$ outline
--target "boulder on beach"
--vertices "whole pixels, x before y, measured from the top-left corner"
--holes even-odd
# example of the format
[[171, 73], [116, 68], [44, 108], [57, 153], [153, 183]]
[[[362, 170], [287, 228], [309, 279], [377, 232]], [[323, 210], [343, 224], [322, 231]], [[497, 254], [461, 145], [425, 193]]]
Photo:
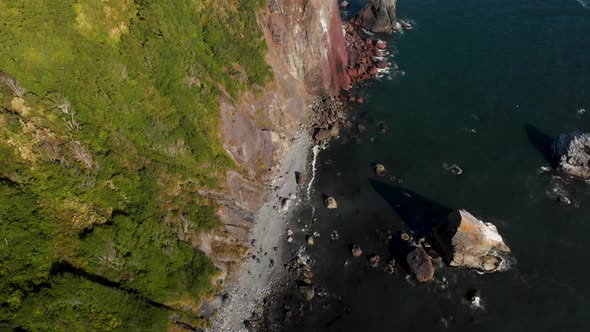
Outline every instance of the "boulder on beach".
[[319, 142], [327, 139], [330, 138], [330, 130], [326, 129], [318, 129], [314, 135], [314, 138], [316, 142]]
[[381, 33], [388, 33], [394, 31], [399, 24], [396, 18], [396, 4], [397, 0], [371, 0], [357, 15], [353, 21], [369, 31]]
[[590, 133], [577, 133], [564, 134], [559, 135], [552, 145], [552, 153], [557, 163], [556, 169], [560, 172], [578, 178], [585, 180], [590, 180]]
[[433, 279], [434, 273], [434, 268], [431, 257], [421, 247], [417, 247], [409, 253], [406, 257], [407, 263], [410, 270], [415, 277], [418, 282], [426, 282]]
[[296, 171], [295, 174], [295, 180], [297, 185], [303, 185], [306, 181], [307, 183], [307, 178], [306, 174], [304, 174], [300, 172]]
[[433, 229], [432, 236], [437, 241], [443, 257], [450, 266], [459, 266], [478, 269], [489, 272], [497, 270], [503, 258], [498, 256], [497, 252], [506, 253], [510, 253], [510, 249], [504, 242], [495, 225], [481, 221], [465, 210], [457, 210], [450, 213], [446, 218], [442, 224]]
[[324, 202], [327, 208], [330, 209], [336, 209], [338, 206], [336, 201], [334, 197], [329, 196], [325, 198]]

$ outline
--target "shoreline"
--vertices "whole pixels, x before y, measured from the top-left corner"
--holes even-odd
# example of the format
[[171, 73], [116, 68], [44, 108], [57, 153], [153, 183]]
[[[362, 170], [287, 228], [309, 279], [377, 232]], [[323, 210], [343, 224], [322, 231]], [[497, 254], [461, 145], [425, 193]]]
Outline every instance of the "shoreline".
[[[282, 271], [289, 258], [286, 242], [286, 231], [288, 223], [290, 217], [303, 200], [305, 186], [296, 184], [295, 172], [308, 174], [310, 170], [310, 157], [314, 144], [306, 131], [302, 131], [293, 139], [289, 142], [289, 146], [265, 190], [265, 202], [254, 215], [255, 222], [251, 232], [249, 253], [240, 270], [233, 279], [227, 280], [228, 286], [224, 295], [221, 306], [213, 316], [211, 322], [211, 331], [249, 331], [244, 323], [251, 319], [254, 313], [264, 305], [266, 298], [279, 292], [283, 287], [287, 287], [286, 275]], [[288, 209], [284, 210], [281, 205], [286, 198]]]

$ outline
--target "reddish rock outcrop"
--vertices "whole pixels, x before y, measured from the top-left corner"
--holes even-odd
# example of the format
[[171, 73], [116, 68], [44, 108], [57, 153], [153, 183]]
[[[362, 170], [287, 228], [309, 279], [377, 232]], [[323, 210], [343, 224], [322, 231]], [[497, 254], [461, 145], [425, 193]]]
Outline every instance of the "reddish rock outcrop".
[[348, 58], [337, 0], [268, 0], [268, 9], [262, 17], [263, 26], [269, 35], [267, 42], [274, 55], [283, 61], [292, 77], [297, 80], [303, 81], [308, 92], [315, 95], [334, 95], [341, 89], [349, 89], [350, 81], [346, 72]]

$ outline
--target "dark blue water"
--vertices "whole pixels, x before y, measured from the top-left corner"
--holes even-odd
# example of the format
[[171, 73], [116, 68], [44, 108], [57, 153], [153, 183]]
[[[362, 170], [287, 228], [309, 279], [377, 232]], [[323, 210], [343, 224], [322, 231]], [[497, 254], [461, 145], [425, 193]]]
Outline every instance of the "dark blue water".
[[[311, 201], [318, 219], [310, 228], [321, 235], [309, 252], [317, 261], [314, 267], [316, 285], [328, 289], [329, 297], [315, 297], [312, 308], [288, 327], [293, 331], [585, 331], [587, 314], [590, 310], [590, 286], [588, 282], [590, 251], [590, 185], [539, 171], [547, 162], [540, 147], [546, 138], [575, 130], [590, 130], [590, 14], [577, 0], [399, 0], [398, 16], [415, 21], [414, 29], [401, 36], [384, 36], [397, 50], [396, 61], [406, 76], [374, 82], [362, 92], [369, 102], [352, 110], [350, 114], [370, 129], [365, 134], [345, 133], [320, 154], [318, 173]], [[366, 258], [351, 259], [348, 245], [358, 243], [366, 254], [379, 254], [383, 261], [391, 255], [384, 231], [396, 232], [438, 216], [442, 210], [464, 208], [487, 221], [492, 221], [513, 251], [514, 262], [508, 271], [482, 275], [470, 270], [438, 266], [433, 282], [416, 285], [400, 267], [394, 275], [368, 268]], [[486, 310], [471, 307], [463, 298], [469, 288], [480, 289]], [[396, 180], [374, 177], [371, 167], [372, 162], [383, 163]], [[339, 205], [338, 210], [326, 210], [321, 203], [322, 194], [334, 195]], [[575, 203], [573, 207], [560, 207], [556, 202], [557, 193], [567, 194]], [[465, 174], [456, 177], [442, 167], [443, 163], [460, 165]], [[379, 132], [377, 123], [384, 120], [389, 129], [385, 134]], [[331, 241], [329, 235], [334, 229], [340, 233], [340, 239]], [[302, 222], [309, 223], [311, 211], [303, 211]], [[449, 281], [448, 287], [442, 288], [442, 277]], [[351, 13], [363, 2], [355, 1]], [[589, 110], [585, 115], [577, 113], [584, 108]]]

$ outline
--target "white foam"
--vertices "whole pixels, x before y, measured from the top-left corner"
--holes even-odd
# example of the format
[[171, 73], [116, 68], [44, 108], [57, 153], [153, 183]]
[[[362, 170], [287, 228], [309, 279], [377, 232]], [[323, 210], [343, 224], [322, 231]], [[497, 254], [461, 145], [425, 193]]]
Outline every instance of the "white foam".
[[577, 1], [582, 7], [586, 9], [590, 9], [590, 0], [577, 0]]
[[326, 148], [327, 144], [323, 143], [322, 144], [316, 145], [312, 148], [313, 155], [312, 164], [312, 176], [308, 185], [307, 190], [307, 199], [309, 200], [311, 196], [311, 190], [313, 183], [315, 179], [317, 167], [317, 162], [318, 156], [320, 151]]

